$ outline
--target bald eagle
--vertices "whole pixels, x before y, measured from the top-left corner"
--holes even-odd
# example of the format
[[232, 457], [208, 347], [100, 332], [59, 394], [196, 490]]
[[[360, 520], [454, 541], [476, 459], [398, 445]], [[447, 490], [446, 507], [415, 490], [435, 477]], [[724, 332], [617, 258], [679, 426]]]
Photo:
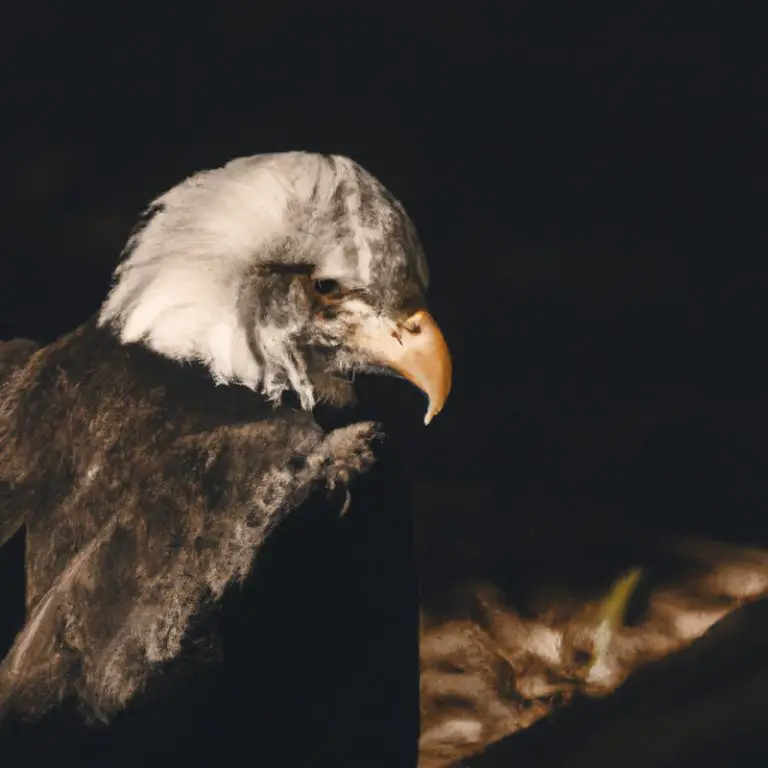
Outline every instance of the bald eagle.
[[49, 345], [16, 339], [0, 346], [0, 546], [24, 526], [26, 533], [26, 621], [0, 667], [0, 711], [36, 717], [73, 698], [88, 718], [107, 722], [128, 705], [162, 666], [180, 655], [200, 607], [220, 600], [230, 584], [244, 581], [272, 529], [316, 492], [344, 494], [349, 482], [372, 465], [379, 426], [368, 420], [325, 430], [312, 414], [317, 404], [351, 405], [355, 373], [389, 373], [408, 380], [427, 395], [426, 424], [442, 409], [451, 388], [451, 361], [446, 342], [425, 304], [428, 269], [414, 226], [400, 203], [370, 174], [346, 157], [292, 152], [239, 158], [220, 168], [195, 174], [155, 200], [146, 210], [124, 248], [110, 292], [94, 318]]

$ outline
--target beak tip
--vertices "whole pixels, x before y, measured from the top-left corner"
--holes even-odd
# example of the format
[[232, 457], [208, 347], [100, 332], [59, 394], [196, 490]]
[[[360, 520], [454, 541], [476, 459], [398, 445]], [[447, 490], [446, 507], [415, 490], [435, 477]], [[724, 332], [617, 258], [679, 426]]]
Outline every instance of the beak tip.
[[442, 386], [427, 392], [428, 406], [424, 421], [425, 426], [430, 424], [436, 415], [441, 413], [446, 402], [451, 389], [450, 368], [447, 377], [442, 383]]
[[431, 423], [435, 416], [441, 412], [442, 408], [442, 403], [436, 407], [431, 401], [426, 412], [424, 419], [424, 425], [427, 426]]

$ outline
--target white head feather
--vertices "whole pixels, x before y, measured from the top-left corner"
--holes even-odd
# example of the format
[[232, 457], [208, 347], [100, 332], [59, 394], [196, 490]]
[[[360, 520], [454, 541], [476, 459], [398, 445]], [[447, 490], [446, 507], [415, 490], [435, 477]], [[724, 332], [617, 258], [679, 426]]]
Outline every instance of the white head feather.
[[[396, 215], [405, 215], [394, 200], [381, 196], [383, 186], [347, 157], [291, 152], [236, 159], [219, 169], [197, 173], [155, 200], [148, 210], [148, 222], [129, 239], [122, 263], [116, 268], [114, 285], [101, 310], [98, 324], [113, 327], [124, 344], [141, 341], [157, 352], [179, 361], [196, 360], [205, 363], [218, 383], [238, 382], [277, 398], [285, 388], [284, 379], [299, 393], [304, 407], [311, 408], [315, 400], [302, 363], [289, 350], [289, 340], [300, 331], [299, 321], [262, 326], [259, 330], [260, 359], [255, 356], [249, 342], [249, 329], [243, 325], [238, 309], [242, 286], [253, 267], [273, 256], [275, 244], [290, 242], [292, 253], [279, 255], [290, 264], [314, 259], [317, 276], [365, 286], [373, 281], [372, 264], [383, 256], [373, 250]], [[332, 197], [344, 182], [346, 241], [340, 240], [332, 212]], [[421, 254], [398, 253], [385, 254], [393, 271], [398, 261], [413, 260], [422, 286], [426, 281], [426, 265]], [[362, 214], [363, 194], [376, 192], [379, 217], [372, 223]], [[354, 259], [348, 256], [352, 244]]]

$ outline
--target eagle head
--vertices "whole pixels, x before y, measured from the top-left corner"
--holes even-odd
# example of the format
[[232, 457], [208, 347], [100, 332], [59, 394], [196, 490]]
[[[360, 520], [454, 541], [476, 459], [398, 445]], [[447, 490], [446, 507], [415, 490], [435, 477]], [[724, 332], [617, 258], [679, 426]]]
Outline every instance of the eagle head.
[[442, 409], [451, 388], [451, 359], [445, 340], [426, 307], [427, 264], [413, 224], [400, 203], [373, 176], [347, 157], [290, 152], [235, 159], [221, 168], [197, 173], [153, 201], [130, 237], [114, 275], [113, 286], [100, 311], [99, 324], [111, 327], [122, 343], [139, 342], [174, 360], [203, 362], [217, 383], [246, 385], [276, 402], [287, 389], [295, 390], [304, 409], [309, 409], [332, 390], [330, 381], [344, 380], [355, 372], [390, 372], [408, 379], [429, 397], [425, 424]]

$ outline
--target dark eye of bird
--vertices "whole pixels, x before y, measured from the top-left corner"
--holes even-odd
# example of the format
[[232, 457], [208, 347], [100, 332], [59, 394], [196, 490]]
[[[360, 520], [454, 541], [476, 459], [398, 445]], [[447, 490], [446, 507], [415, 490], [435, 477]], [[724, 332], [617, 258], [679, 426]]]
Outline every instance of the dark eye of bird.
[[321, 295], [326, 296], [337, 294], [341, 292], [341, 286], [338, 281], [331, 279], [315, 280], [313, 284], [316, 292]]

